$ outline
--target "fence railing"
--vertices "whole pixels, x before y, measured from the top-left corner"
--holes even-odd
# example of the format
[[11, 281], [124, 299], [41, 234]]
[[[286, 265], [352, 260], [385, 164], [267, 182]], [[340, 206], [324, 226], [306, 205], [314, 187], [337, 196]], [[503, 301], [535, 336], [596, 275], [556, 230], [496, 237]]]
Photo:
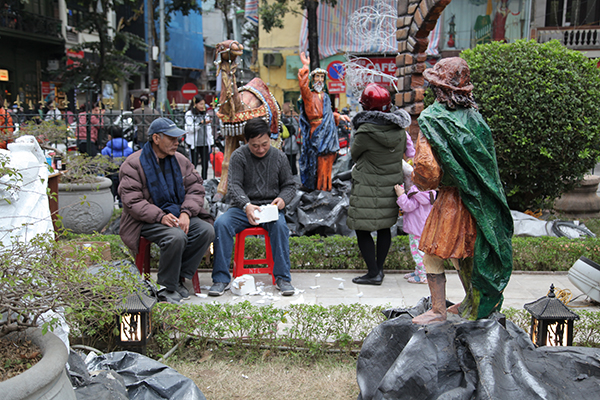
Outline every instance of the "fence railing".
[[560, 41], [565, 46], [570, 49], [577, 50], [587, 50], [600, 49], [600, 27], [570, 27], [566, 28], [539, 28], [537, 34], [537, 39], [539, 43], [544, 43], [555, 39]]
[[10, 8], [5, 8], [0, 11], [0, 27], [36, 34], [58, 38], [61, 37], [61, 20], [20, 10], [14, 10]]
[[[161, 115], [156, 113], [148, 114], [142, 112], [136, 115], [131, 111], [122, 111], [106, 110], [102, 114], [85, 112], [77, 114], [66, 112], [29, 113], [25, 112], [9, 112], [5, 118], [2, 109], [0, 115], [0, 144], [12, 141], [16, 137], [27, 134], [27, 125], [55, 124], [65, 129], [60, 130], [64, 135], [55, 135], [51, 145], [61, 151], [76, 151], [89, 152], [88, 137], [100, 151], [105, 147], [109, 139], [109, 135], [114, 134], [114, 128], [120, 128], [123, 138], [128, 141], [134, 151], [143, 146], [143, 142], [138, 142], [138, 131], [145, 132], [152, 121]], [[210, 156], [207, 148], [211, 145], [213, 154], [217, 148], [223, 151], [222, 142], [219, 137], [220, 122], [213, 114], [204, 114], [186, 118], [185, 113], [179, 109], [163, 116], [174, 121], [178, 127], [186, 132], [187, 140], [181, 142], [181, 152], [187, 155], [194, 164], [202, 166], [202, 174], [204, 178], [208, 177], [207, 172]]]

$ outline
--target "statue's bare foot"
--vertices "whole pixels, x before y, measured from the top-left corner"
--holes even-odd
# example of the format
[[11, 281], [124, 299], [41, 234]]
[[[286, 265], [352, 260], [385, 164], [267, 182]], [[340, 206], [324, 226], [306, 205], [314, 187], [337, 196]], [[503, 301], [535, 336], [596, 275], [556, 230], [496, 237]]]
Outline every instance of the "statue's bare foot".
[[433, 323], [443, 322], [446, 321], [446, 313], [435, 313], [432, 309], [426, 312], [412, 319], [413, 324], [427, 325]]
[[458, 315], [459, 313], [459, 308], [461, 304], [462, 303], [457, 303], [447, 308], [447, 312], [450, 313]]

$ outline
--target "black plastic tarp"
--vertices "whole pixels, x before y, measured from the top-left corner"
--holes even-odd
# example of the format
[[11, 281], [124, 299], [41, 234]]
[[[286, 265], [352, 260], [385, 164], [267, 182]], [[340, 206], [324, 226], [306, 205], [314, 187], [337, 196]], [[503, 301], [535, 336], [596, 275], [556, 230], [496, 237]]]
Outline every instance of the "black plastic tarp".
[[[511, 322], [506, 320], [506, 329], [498, 320], [489, 319], [474, 321], [465, 321], [451, 314], [447, 322], [423, 326], [413, 324], [411, 315], [404, 312], [391, 312], [392, 316], [399, 315], [384, 322], [374, 329], [365, 340], [357, 362], [357, 378], [360, 390], [359, 400], [384, 399], [445, 399], [471, 399], [518, 400], [543, 399], [547, 400], [586, 399], [600, 398], [600, 349], [576, 347], [534, 347], [527, 333]], [[423, 301], [419, 303], [420, 310], [411, 310], [414, 316], [424, 310], [426, 305]]]
[[[340, 176], [343, 180], [338, 177], [333, 178], [331, 192], [317, 190], [309, 192], [301, 190], [299, 184], [294, 198], [286, 207], [286, 220], [292, 236], [316, 235], [329, 236], [337, 234], [347, 236], [354, 234], [346, 225], [347, 210], [349, 205], [349, 198], [351, 186], [348, 174]], [[218, 182], [215, 178], [205, 182], [206, 197], [209, 201], [211, 214], [217, 217], [230, 207], [227, 203], [227, 196], [224, 201], [212, 202]]]
[[[73, 354], [69, 359], [69, 367], [71, 379], [78, 399], [111, 400], [119, 400], [123, 398], [132, 400], [165, 400], [169, 399], [188, 400], [206, 400], [204, 395], [192, 380], [180, 374], [175, 370], [161, 363], [143, 355], [133, 352], [119, 351], [93, 357], [84, 364]], [[128, 396], [124, 398], [124, 393]]]

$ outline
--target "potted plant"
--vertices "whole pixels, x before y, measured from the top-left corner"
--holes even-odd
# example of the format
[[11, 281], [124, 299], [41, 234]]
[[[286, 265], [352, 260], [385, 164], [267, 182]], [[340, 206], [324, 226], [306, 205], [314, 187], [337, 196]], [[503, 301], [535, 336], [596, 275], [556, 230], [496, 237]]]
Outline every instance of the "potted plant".
[[114, 208], [114, 200], [111, 190], [112, 181], [106, 177], [110, 172], [115, 170], [119, 167], [109, 159], [102, 156], [91, 157], [80, 154], [68, 154], [64, 160], [66, 168], [61, 177], [61, 182], [58, 186], [58, 205], [63, 227], [75, 233], [90, 233], [97, 232], [106, 226], [110, 219]]
[[[111, 265], [96, 269], [94, 274], [88, 268], [88, 264], [100, 261], [101, 253], [82, 248], [70, 248], [66, 253], [64, 247], [50, 235], [41, 235], [26, 243], [14, 241], [10, 249], [4, 248], [0, 255], [0, 309], [4, 316], [0, 324], [0, 338], [9, 338], [13, 355], [17, 346], [30, 340], [39, 347], [42, 354], [41, 360], [26, 371], [0, 384], [4, 398], [35, 398], [34, 393], [45, 393], [50, 390], [60, 392], [73, 390], [64, 369], [68, 354], [65, 344], [51, 332], [61, 326], [59, 322], [61, 318], [69, 326], [71, 340], [82, 336], [91, 337], [100, 333], [110, 340], [117, 329], [116, 316], [126, 296], [134, 291], [138, 277], [126, 269]], [[48, 311], [62, 313], [63, 317], [56, 313], [47, 316]], [[56, 398], [70, 398], [66, 395]]]
[[[67, 324], [72, 337], [100, 331], [111, 337], [117, 329], [116, 316], [127, 295], [134, 291], [138, 277], [126, 268], [110, 264], [90, 270], [87, 265], [100, 261], [100, 252], [83, 248], [72, 247], [66, 252], [61, 241], [55, 240], [53, 235], [37, 235], [33, 240], [26, 242], [14, 240], [11, 246], [0, 246], [0, 353], [4, 355], [18, 355], [20, 346], [27, 346], [28, 340], [38, 347], [42, 358], [24, 372], [0, 383], [0, 392], [5, 399], [37, 398], [39, 394], [54, 392], [61, 393], [52, 398], [75, 398], [71, 384], [64, 368], [68, 357], [68, 350], [63, 341], [68, 330], [62, 329], [63, 338], [59, 339], [52, 331]], [[4, 370], [11, 365], [11, 359], [3, 359]], [[11, 351], [1, 350], [8, 345]]]

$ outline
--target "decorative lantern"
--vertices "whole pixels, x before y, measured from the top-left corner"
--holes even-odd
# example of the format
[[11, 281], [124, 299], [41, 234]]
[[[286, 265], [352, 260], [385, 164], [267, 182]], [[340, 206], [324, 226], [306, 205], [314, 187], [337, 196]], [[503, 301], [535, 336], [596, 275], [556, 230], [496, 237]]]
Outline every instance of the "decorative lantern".
[[122, 307], [119, 323], [119, 336], [116, 343], [122, 347], [140, 350], [141, 354], [145, 353], [146, 343], [152, 332], [151, 314], [153, 306], [157, 303], [156, 299], [148, 296], [142, 293], [135, 293], [130, 295], [126, 298], [125, 303]]
[[573, 326], [574, 320], [579, 319], [579, 316], [568, 308], [562, 301], [556, 298], [554, 291], [554, 286], [552, 283], [548, 295], [537, 300], [531, 303], [525, 304], [524, 307], [532, 316], [531, 328], [530, 335], [533, 342], [537, 347], [544, 346], [571, 346], [573, 341]]

